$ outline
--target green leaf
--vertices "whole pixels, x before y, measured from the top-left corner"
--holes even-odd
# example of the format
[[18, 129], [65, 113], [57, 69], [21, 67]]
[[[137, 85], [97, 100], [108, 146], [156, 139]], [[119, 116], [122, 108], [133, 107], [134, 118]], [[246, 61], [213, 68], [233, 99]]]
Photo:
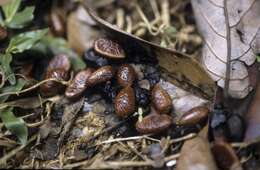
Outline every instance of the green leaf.
[[71, 49], [68, 44], [67, 41], [62, 38], [57, 38], [50, 36], [45, 36], [37, 45], [37, 49], [35, 50], [39, 50], [44, 53], [45, 51], [46, 53], [46, 49], [49, 49], [53, 55], [64, 54], [68, 55], [70, 60], [72, 64], [73, 69], [76, 71], [86, 68], [86, 65], [80, 56], [79, 56], [72, 50]]
[[5, 16], [5, 20], [7, 23], [11, 22], [13, 18], [18, 10], [21, 2], [21, 0], [11, 0], [13, 1], [9, 1], [11, 2], [7, 4], [2, 6], [3, 11]]
[[[23, 79], [18, 79], [15, 85], [11, 86], [7, 86], [3, 88], [0, 89], [0, 94], [2, 94], [8, 92], [17, 92], [21, 91], [26, 83], [27, 82]], [[6, 101], [9, 97], [11, 95], [8, 95], [0, 97], [0, 103], [2, 103]]]
[[33, 14], [35, 7], [26, 7], [23, 11], [16, 13], [14, 17], [7, 25], [8, 27], [13, 28], [23, 28], [28, 22], [32, 21], [32, 20], [34, 16]]
[[5, 53], [7, 54], [0, 54], [0, 61], [1, 67], [4, 73], [5, 77], [9, 81], [11, 85], [14, 85], [16, 82], [15, 76], [12, 70], [10, 65], [12, 60], [12, 55], [9, 53]]
[[0, 116], [5, 126], [12, 134], [16, 135], [21, 143], [21, 144], [25, 145], [27, 141], [28, 135], [28, 129], [23, 119], [19, 118], [16, 117], [13, 113], [13, 109], [14, 108], [10, 107], [2, 110], [0, 110]]
[[48, 29], [43, 29], [41, 30], [31, 31], [23, 33], [17, 35], [12, 38], [7, 49], [6, 48], [6, 53], [20, 53], [31, 48], [32, 46], [45, 36], [45, 35], [48, 31]]
[[3, 26], [4, 26], [4, 22], [1, 12], [0, 14], [0, 25]]
[[170, 26], [166, 28], [165, 31], [165, 35], [172, 38], [175, 38], [177, 31], [177, 29], [175, 27], [171, 26]]
[[256, 56], [257, 62], [260, 62], [260, 55], [258, 55]]

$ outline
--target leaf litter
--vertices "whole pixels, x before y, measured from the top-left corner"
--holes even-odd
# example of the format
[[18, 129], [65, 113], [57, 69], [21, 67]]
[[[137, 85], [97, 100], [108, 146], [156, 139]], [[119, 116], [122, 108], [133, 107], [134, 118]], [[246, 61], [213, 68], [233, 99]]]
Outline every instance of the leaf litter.
[[[145, 169], [166, 167], [171, 168], [184, 169], [204, 167], [210, 169], [215, 169], [222, 166], [230, 166], [231, 161], [224, 165], [220, 155], [226, 153], [227, 160], [232, 159], [237, 167], [249, 164], [257, 159], [250, 150], [250, 146], [258, 141], [227, 143], [216, 142], [211, 149], [207, 136], [208, 128], [207, 121], [198, 123], [194, 126], [181, 126], [176, 123], [178, 119], [182, 117], [184, 113], [198, 106], [210, 107], [212, 101], [208, 100], [212, 94], [211, 80], [206, 78], [197, 80], [192, 77], [181, 77], [182, 82], [175, 73], [178, 69], [172, 71], [165, 61], [168, 57], [162, 50], [157, 54], [163, 55], [161, 59], [165, 63], [159, 63], [166, 68], [167, 75], [164, 70], [158, 81], [154, 72], [147, 76], [144, 71], [152, 68], [145, 62], [137, 60], [145, 59], [145, 52], [143, 57], [133, 55], [136, 61], [132, 61], [136, 72], [141, 81], [145, 80], [150, 84], [156, 81], [170, 96], [174, 107], [170, 115], [174, 117], [173, 124], [164, 132], [157, 134], [150, 134], [140, 135], [135, 128], [135, 122], [148, 114], [144, 106], [138, 108], [134, 114], [124, 119], [120, 119], [114, 112], [113, 103], [107, 101], [105, 95], [97, 92], [103, 87], [88, 88], [82, 97], [72, 100], [67, 99], [62, 93], [46, 98], [39, 93], [39, 87], [46, 82], [55, 81], [65, 86], [69, 85], [75, 73], [89, 66], [80, 56], [91, 47], [94, 40], [100, 37], [101, 30], [80, 3], [70, 1], [66, 4], [60, 3], [47, 3], [53, 8], [44, 8], [45, 12], [41, 14], [37, 13], [38, 6], [27, 6], [30, 2], [16, 0], [4, 6], [1, 25], [9, 30], [16, 29], [21, 29], [22, 33], [14, 31], [8, 44], [1, 46], [1, 75], [2, 79], [0, 111], [1, 116], [0, 131], [0, 167], [7, 168], [60, 168], [115, 169]], [[128, 3], [105, 0], [90, 2], [104, 19], [116, 25], [120, 29], [163, 47], [176, 49], [176, 54], [185, 56], [184, 52], [197, 59], [201, 50], [202, 40], [197, 32], [194, 19], [191, 15], [191, 5], [189, 1], [173, 1], [163, 0], [161, 4], [156, 1], [135, 1]], [[60, 54], [67, 54], [72, 65], [72, 73], [69, 81], [61, 81], [54, 78], [42, 80], [49, 59]], [[53, 21], [49, 19], [43, 21], [42, 17], [50, 12], [62, 18], [70, 15], [67, 24], [67, 41], [64, 35], [56, 32], [55, 24], [48, 23]], [[17, 59], [30, 61], [34, 64], [38, 63], [40, 67], [33, 66], [31, 73], [34, 80], [32, 84], [23, 76], [17, 74], [15, 70]], [[37, 24], [43, 22], [52, 28], [26, 31], [34, 15]], [[45, 59], [35, 57], [31, 59], [25, 57], [31, 53], [36, 54]], [[256, 133], [248, 129], [247, 134], [254, 136]], [[208, 86], [201, 87], [200, 82], [206, 82]], [[214, 147], [222, 149], [218, 152], [214, 151]], [[146, 4], [151, 8], [145, 9]], [[254, 102], [251, 110], [255, 109]], [[189, 92], [202, 95], [197, 96]], [[236, 155], [233, 148], [237, 149]], [[35, 28], [43, 28], [36, 25]], [[143, 86], [149, 89], [151, 86]], [[113, 66], [119, 63], [114, 62]], [[78, 42], [79, 46], [74, 45]], [[25, 5], [26, 7], [18, 8]]]

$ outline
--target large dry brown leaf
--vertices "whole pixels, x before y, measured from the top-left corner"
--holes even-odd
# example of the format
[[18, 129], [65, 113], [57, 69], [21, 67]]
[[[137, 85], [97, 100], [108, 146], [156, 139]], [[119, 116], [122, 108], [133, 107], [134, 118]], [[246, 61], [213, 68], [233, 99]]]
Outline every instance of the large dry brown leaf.
[[89, 6], [90, 4], [85, 3], [84, 5], [90, 15], [102, 29], [104, 29], [108, 35], [120, 42], [126, 44], [130, 44], [143, 47], [149, 51], [153, 51], [156, 55], [159, 61], [159, 64], [163, 72], [166, 73], [168, 79], [167, 80], [179, 87], [193, 93], [208, 99], [213, 97], [215, 85], [214, 82], [207, 73], [196, 60], [184, 54], [174, 50], [170, 49], [164, 48], [158, 45], [140, 38], [121, 30], [117, 28], [113, 25], [107, 22], [98, 16]]
[[204, 38], [205, 42], [203, 49], [202, 63], [213, 79], [217, 82], [220, 87], [224, 87], [227, 94], [234, 98], [244, 98], [251, 90], [247, 68], [255, 62], [256, 55], [254, 54], [259, 52], [260, 44], [260, 0], [191, 0], [193, 7], [198, 27]]
[[215, 162], [212, 154], [210, 149], [210, 145], [208, 141], [205, 139], [199, 136], [185, 142], [181, 150], [180, 157], [178, 160], [176, 170], [216, 170], [218, 169]]

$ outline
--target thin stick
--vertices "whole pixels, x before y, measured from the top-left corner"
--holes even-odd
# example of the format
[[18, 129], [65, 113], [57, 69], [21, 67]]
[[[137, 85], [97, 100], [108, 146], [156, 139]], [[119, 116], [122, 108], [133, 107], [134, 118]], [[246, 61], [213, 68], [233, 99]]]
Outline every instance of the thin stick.
[[155, 0], [149, 0], [150, 3], [154, 14], [156, 19], [161, 18], [157, 3], [156, 2]]
[[163, 23], [167, 26], [171, 25], [170, 24], [170, 18], [169, 5], [169, 1], [167, 0], [162, 0], [161, 5], [162, 16], [161, 16]]
[[148, 135], [143, 135], [145, 136], [136, 136], [123, 138], [119, 138], [107, 140], [99, 143], [97, 145], [107, 144], [117, 142], [127, 141], [131, 140], [146, 139], [151, 140], [156, 142], [160, 142], [161, 141], [156, 139], [146, 136]]
[[37, 138], [37, 135], [32, 136], [30, 139], [29, 139], [25, 145], [22, 145], [17, 147], [11, 151], [1, 158], [0, 159], [0, 165], [4, 165], [9, 159], [16, 155], [16, 153], [22, 150], [23, 149]]
[[160, 33], [157, 28], [155, 32], [152, 30], [152, 27], [150, 23], [147, 18], [138, 4], [135, 5], [135, 6], [137, 10], [137, 11], [141, 18], [147, 26], [148, 30], [149, 31], [151, 35], [155, 36], [159, 34]]
[[[117, 169], [129, 167], [140, 167], [149, 166], [153, 166], [153, 162], [151, 161], [108, 161], [104, 162], [101, 162], [98, 164], [93, 165], [89, 167], [84, 167], [84, 169]], [[88, 160], [84, 160], [84, 161], [71, 164], [63, 166], [63, 168], [67, 169], [79, 167], [85, 165], [90, 161]], [[167, 157], [165, 157], [164, 161], [167, 162], [169, 161], [178, 159], [178, 158], [180, 155], [180, 153], [176, 153], [178, 154], [171, 155]]]
[[119, 29], [123, 29], [125, 21], [124, 18], [125, 13], [124, 15], [124, 10], [120, 8], [116, 10], [116, 24]]
[[144, 156], [134, 148], [128, 144], [126, 145], [125, 146], [122, 142], [118, 142], [119, 144], [125, 147], [127, 147], [138, 156], [145, 161], [152, 161]]
[[127, 26], [126, 28], [126, 32], [131, 34], [132, 32], [132, 20], [130, 16], [128, 14], [126, 17]]
[[167, 162], [173, 160], [178, 159], [180, 155], [180, 153], [176, 153], [178, 154], [174, 154], [167, 157], [165, 157], [165, 160], [164, 158], [165, 162]]
[[67, 82], [65, 81], [61, 81], [54, 78], [49, 78], [51, 79], [46, 79], [26, 89], [22, 90], [18, 92], [8, 92], [0, 94], [0, 98], [1, 97], [8, 95], [17, 95], [27, 92], [36, 88], [45, 83], [49, 81], [53, 81], [58, 82], [63, 84], [67, 84]]
[[[149, 162], [141, 161], [108, 161], [98, 165], [88, 167], [84, 167], [84, 169], [116, 169], [127, 167], [140, 167], [147, 166], [151, 166], [153, 165]], [[87, 161], [89, 160], [85, 160], [85, 161], [80, 162], [67, 165], [62, 168], [69, 169], [70, 169], [82, 166], [89, 162]]]
[[180, 142], [186, 140], [193, 138], [198, 135], [195, 133], [191, 133], [187, 135], [185, 135], [185, 136], [174, 139], [171, 140], [170, 143], [171, 144]]

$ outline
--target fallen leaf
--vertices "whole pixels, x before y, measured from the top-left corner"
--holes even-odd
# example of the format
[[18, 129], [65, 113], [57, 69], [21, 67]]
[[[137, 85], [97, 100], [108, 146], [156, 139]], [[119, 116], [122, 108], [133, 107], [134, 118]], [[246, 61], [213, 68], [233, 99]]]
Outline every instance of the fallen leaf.
[[251, 89], [247, 67], [251, 65], [255, 62], [256, 57], [255, 53], [257, 49], [253, 49], [256, 47], [256, 43], [260, 38], [259, 33], [260, 35], [260, 1], [256, 0], [239, 1], [233, 0], [212, 0], [208, 1], [198, 0], [191, 1], [199, 29], [204, 38], [205, 42], [203, 49], [203, 54], [201, 60], [201, 62], [210, 75], [217, 83], [221, 87], [225, 89], [225, 94], [235, 98], [244, 98], [251, 90]]
[[[78, 8], [75, 12], [73, 12], [68, 16], [67, 27], [67, 31], [68, 43], [71, 48], [81, 55], [88, 49], [92, 47], [94, 40], [98, 38], [100, 36], [100, 32], [92, 28], [91, 25], [89, 25], [82, 21], [82, 16], [81, 19], [79, 13], [82, 8]], [[85, 35], [83, 36], [78, 36], [80, 35]]]
[[79, 112], [81, 109], [84, 103], [84, 97], [80, 99], [75, 102], [72, 102], [66, 105], [64, 111], [63, 115], [62, 120], [61, 126], [62, 130], [59, 137], [58, 142], [59, 143], [57, 143], [59, 150], [64, 141], [66, 136], [67, 136], [70, 129], [77, 117]]
[[209, 142], [205, 139], [199, 136], [187, 141], [186, 141], [182, 147], [180, 154], [180, 156], [178, 160], [176, 170], [216, 170], [218, 169], [215, 162], [212, 154], [210, 148]]
[[246, 133], [245, 131], [245, 136], [244, 140], [247, 142], [251, 142], [258, 138], [260, 138], [260, 130], [259, 132], [260, 124], [260, 107], [259, 103], [260, 99], [260, 83], [258, 83], [254, 96], [250, 105], [249, 108], [248, 112], [243, 116], [245, 116], [245, 120], [247, 124]]

